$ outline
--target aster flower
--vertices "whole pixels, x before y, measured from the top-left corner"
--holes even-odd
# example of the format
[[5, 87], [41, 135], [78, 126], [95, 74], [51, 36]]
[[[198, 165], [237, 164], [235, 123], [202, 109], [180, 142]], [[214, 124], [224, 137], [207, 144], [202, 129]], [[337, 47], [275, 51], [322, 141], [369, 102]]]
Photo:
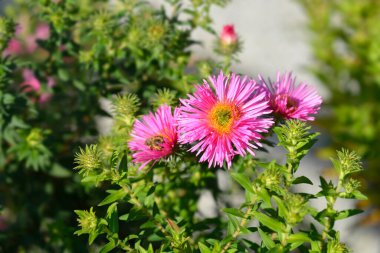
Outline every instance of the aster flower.
[[41, 23], [36, 26], [34, 33], [28, 34], [23, 33], [23, 25], [18, 25], [15, 32], [16, 38], [11, 39], [8, 44], [7, 48], [5, 50], [5, 55], [15, 55], [32, 54], [37, 50], [38, 46], [37, 40], [45, 40], [49, 39], [50, 35], [50, 28], [48, 24]]
[[188, 99], [181, 100], [182, 105], [179, 109], [178, 123], [180, 136], [178, 141], [183, 144], [196, 144], [189, 150], [192, 152], [197, 152], [197, 156], [203, 153], [200, 158], [200, 162], [208, 161], [209, 167], [222, 166], [225, 160], [229, 168], [234, 155], [238, 155], [245, 156], [247, 152], [255, 155], [253, 150], [262, 144], [258, 143], [262, 136], [260, 133], [266, 133], [273, 123], [272, 118], [263, 118], [262, 116], [271, 113], [268, 103], [265, 99], [265, 94], [255, 92], [258, 87], [254, 80], [250, 80], [246, 77], [241, 78], [239, 75], [225, 76], [221, 73], [216, 77], [210, 77], [209, 79], [214, 91], [205, 79], [203, 85], [198, 85], [194, 94], [188, 95]]
[[[35, 92], [39, 96], [39, 100], [38, 100], [40, 104], [44, 104], [50, 100], [53, 94], [52, 93], [47, 91], [43, 91], [42, 88], [40, 81], [37, 78], [32, 70], [28, 69], [23, 69], [22, 73], [24, 81], [19, 85], [23, 88], [23, 91], [27, 93], [31, 92]], [[47, 76], [47, 86], [50, 90], [51, 89], [55, 86], [55, 82], [54, 78], [49, 76], [48, 78]]]
[[267, 93], [267, 98], [270, 102], [270, 105], [275, 115], [285, 119], [298, 119], [303, 121], [314, 120], [312, 114], [316, 114], [320, 108], [323, 99], [317, 93], [314, 87], [310, 86], [305, 83], [301, 83], [297, 86], [295, 83], [295, 78], [293, 78], [291, 73], [282, 74], [278, 73], [276, 82], [270, 82], [266, 83], [261, 76], [259, 76], [262, 86], [263, 92]]
[[128, 144], [130, 149], [134, 152], [132, 156], [133, 158], [133, 162], [142, 163], [139, 169], [141, 169], [151, 161], [156, 162], [160, 159], [172, 154], [178, 139], [175, 119], [171, 111], [170, 107], [166, 105], [160, 106], [155, 114], [151, 113], [148, 115], [143, 116], [141, 120], [137, 120], [134, 124], [131, 135], [132, 139]]

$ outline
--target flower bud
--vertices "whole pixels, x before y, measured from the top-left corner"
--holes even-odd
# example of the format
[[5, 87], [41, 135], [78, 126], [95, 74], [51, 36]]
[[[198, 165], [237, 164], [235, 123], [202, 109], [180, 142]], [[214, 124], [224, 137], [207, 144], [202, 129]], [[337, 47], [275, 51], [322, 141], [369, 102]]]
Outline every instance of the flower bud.
[[94, 211], [93, 210], [92, 206], [91, 209], [89, 211], [81, 210], [75, 210], [75, 212], [78, 216], [78, 218], [77, 220], [81, 229], [75, 233], [79, 235], [82, 234], [91, 233], [95, 231], [96, 231], [98, 225], [98, 221]]
[[80, 150], [76, 155], [75, 159], [75, 163], [78, 164], [74, 169], [79, 169], [81, 174], [88, 175], [90, 172], [100, 168], [101, 164], [101, 157], [100, 152], [97, 147], [96, 145], [89, 145], [91, 146], [86, 146], [86, 148], [84, 149], [80, 148]]
[[225, 25], [222, 30], [221, 34], [220, 35], [220, 39], [223, 45], [228, 46], [230, 46], [236, 44], [238, 40], [238, 37], [236, 33], [233, 25]]

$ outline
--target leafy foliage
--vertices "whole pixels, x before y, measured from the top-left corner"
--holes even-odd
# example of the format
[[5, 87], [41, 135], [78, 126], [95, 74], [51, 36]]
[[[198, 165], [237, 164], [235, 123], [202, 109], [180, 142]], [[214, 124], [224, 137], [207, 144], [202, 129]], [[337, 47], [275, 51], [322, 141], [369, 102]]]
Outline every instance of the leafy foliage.
[[[1, 193], [0, 203], [3, 207], [0, 218], [5, 221], [4, 235], [0, 236], [0, 251], [9, 252], [21, 251], [48, 252], [79, 252], [96, 251], [96, 247], [87, 247], [80, 238], [74, 236], [75, 216], [71, 210], [81, 208], [89, 210], [92, 203], [99, 201], [102, 191], [92, 187], [93, 183], [100, 185], [110, 176], [117, 181], [125, 176], [122, 172], [128, 162], [120, 157], [127, 152], [124, 148], [135, 113], [145, 113], [151, 104], [157, 105], [173, 99], [173, 94], [183, 94], [189, 89], [188, 84], [199, 79], [200, 70], [190, 59], [192, 54], [190, 47], [197, 42], [190, 39], [194, 30], [201, 27], [213, 33], [210, 9], [213, 5], [224, 6], [229, 1], [190, 1], [185, 5], [177, 1], [167, 1], [172, 8], [155, 7], [145, 1], [127, 0], [108, 1], [100, 0], [46, 0], [39, 1], [17, 0], [4, 6], [4, 15], [0, 19], [0, 176]], [[110, 117], [111, 113], [115, 119], [113, 126], [114, 135], [100, 137], [98, 147], [91, 145], [98, 137], [98, 118]], [[75, 153], [80, 145], [77, 170], [85, 177], [84, 186], [79, 183], [79, 177], [71, 171]], [[113, 106], [114, 110], [109, 110], [98, 102], [115, 98]], [[116, 205], [107, 219], [114, 219], [116, 210]], [[107, 247], [108, 251], [117, 246], [111, 242]], [[121, 166], [120, 170], [114, 171], [113, 166]], [[101, 226], [106, 226], [104, 220], [99, 220]], [[102, 170], [104, 166], [109, 167], [107, 171]], [[157, 88], [162, 91], [155, 95]]]
[[[334, 150], [344, 146], [358, 151], [365, 161], [365, 170], [362, 174], [365, 179], [365, 187], [369, 196], [371, 206], [379, 207], [380, 199], [376, 185], [380, 183], [379, 164], [379, 137], [380, 127], [379, 120], [380, 112], [379, 108], [380, 82], [379, 70], [380, 66], [380, 52], [379, 43], [380, 25], [377, 21], [380, 13], [380, 2], [368, 0], [360, 1], [341, 1], [337, 0], [331, 1], [319, 0], [317, 1], [299, 1], [309, 18], [308, 28], [312, 31], [311, 43], [315, 61], [309, 68], [312, 72], [330, 92], [330, 98], [326, 104], [327, 110], [331, 112], [319, 118], [319, 125], [327, 129], [331, 136], [331, 146], [321, 150], [320, 155], [325, 158], [330, 157]], [[371, 215], [379, 220], [378, 208], [371, 208], [376, 211]]]

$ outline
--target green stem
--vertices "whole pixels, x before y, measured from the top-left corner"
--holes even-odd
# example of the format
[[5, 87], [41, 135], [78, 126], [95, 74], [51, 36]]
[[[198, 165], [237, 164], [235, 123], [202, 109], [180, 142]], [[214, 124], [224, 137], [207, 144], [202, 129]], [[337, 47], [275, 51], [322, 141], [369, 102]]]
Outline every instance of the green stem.
[[127, 193], [130, 196], [133, 203], [134, 204], [140, 208], [144, 213], [146, 215], [154, 222], [157, 227], [165, 236], [169, 236], [170, 238], [170, 233], [162, 226], [160, 222], [157, 221], [145, 207], [141, 202], [137, 199], [129, 188], [129, 187], [125, 185], [121, 185], [122, 187]]
[[226, 245], [225, 245], [220, 253], [224, 253], [227, 252], [227, 251], [231, 245], [233, 241], [237, 240], [236, 239], [239, 235], [241, 231], [241, 227], [243, 227], [247, 224], [251, 211], [252, 213], [253, 207], [251, 206], [249, 207], [248, 207], [245, 213], [244, 217], [241, 221], [240, 224], [236, 230], [233, 234], [232, 237]]

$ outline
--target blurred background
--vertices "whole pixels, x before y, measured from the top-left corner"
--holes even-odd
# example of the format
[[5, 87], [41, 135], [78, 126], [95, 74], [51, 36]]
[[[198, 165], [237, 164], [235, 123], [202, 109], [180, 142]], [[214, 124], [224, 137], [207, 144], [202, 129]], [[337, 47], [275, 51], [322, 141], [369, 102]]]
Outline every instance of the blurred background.
[[[231, 65], [232, 70], [255, 77], [259, 74], [275, 79], [277, 72], [293, 71], [298, 80], [314, 85], [325, 99], [322, 111], [314, 124], [317, 131], [321, 131], [322, 135], [312, 156], [307, 157], [302, 165], [302, 173], [309, 174], [315, 184], [318, 184], [318, 176], [322, 173], [334, 179], [334, 173], [329, 169], [330, 163], [327, 157], [334, 156], [334, 150], [343, 147], [358, 151], [363, 158], [365, 172], [359, 178], [370, 200], [358, 203], [346, 200], [337, 203], [343, 208], [358, 206], [367, 210], [362, 214], [336, 225], [340, 228], [342, 239], [350, 245], [354, 252], [380, 253], [380, 184], [380, 95], [380, 1], [375, 0], [347, 1], [331, 0], [300, 1], [292, 0], [235, 0], [223, 7], [213, 6], [210, 10], [210, 17], [215, 21], [211, 25], [217, 34], [209, 33], [199, 26], [190, 37], [201, 44], [188, 44], [193, 53], [189, 59], [189, 65], [194, 69], [194, 62], [223, 58], [214, 52], [215, 40], [225, 24], [233, 24], [242, 45], [241, 51], [235, 57], [239, 60]], [[20, 188], [9, 189], [10, 182], [20, 176], [13, 167], [13, 175], [8, 175], [10, 166], [7, 173], [5, 169], [0, 170], [0, 202], [5, 207], [0, 222], [0, 242], [12, 238], [24, 237], [21, 231], [33, 232], [24, 224], [29, 218], [30, 210], [38, 206], [40, 210], [49, 209], [49, 205], [40, 206], [41, 199], [29, 199], [28, 195], [18, 199], [13, 197], [24, 191], [26, 186], [21, 183]], [[66, 175], [66, 170], [61, 168], [62, 163], [57, 163], [53, 176], [54, 183], [44, 185], [43, 190], [49, 191], [55, 184], [62, 185], [61, 177], [68, 181], [73, 175]], [[79, 189], [73, 182], [65, 192], [64, 198], [72, 198], [74, 203], [92, 192], [87, 189]], [[86, 136], [91, 139], [97, 131], [101, 132], [110, 125], [103, 114], [97, 129], [95, 125], [83, 132], [78, 131], [78, 135]], [[7, 227], [11, 225], [3, 220], [7, 217], [18, 220], [20, 232], [7, 237]], [[62, 224], [49, 225], [52, 221], [35, 221], [32, 226], [42, 223], [54, 232], [63, 228]], [[199, 206], [204, 207], [203, 211], [212, 210], [208, 205], [213, 202], [207, 194], [201, 198]], [[70, 210], [79, 209], [75, 205], [65, 207], [66, 211], [58, 214], [63, 220], [70, 216]], [[72, 148], [84, 141], [83, 139], [70, 142], [70, 146], [61, 147], [53, 152]], [[23, 139], [44, 134], [34, 130], [18, 137]], [[68, 73], [60, 72], [56, 81], [66, 82]], [[28, 244], [30, 240], [41, 241], [38, 237], [34, 238], [26, 236], [21, 242]], [[87, 122], [84, 117], [78, 117], [79, 126], [86, 126]], [[94, 103], [100, 98], [88, 96], [87, 105]], [[11, 1], [0, 1], [2, 13], [6, 5], [11, 5]], [[160, 6], [164, 1], [151, 1], [154, 6]], [[7, 14], [18, 18], [17, 9]], [[73, 242], [62, 242], [57, 239], [58, 245], [73, 244]], [[93, 115], [99, 116], [104, 107], [98, 111], [94, 109]], [[144, 89], [135, 89], [143, 96], [150, 96], [144, 93]], [[76, 229], [65, 228], [68, 236]], [[49, 210], [51, 220], [58, 213]], [[155, 87], [155, 80], [149, 78], [151, 86]], [[13, 209], [21, 212], [15, 215], [10, 213]], [[68, 161], [63, 167], [73, 168]], [[80, 85], [83, 80], [79, 80], [76, 87], [80, 90]], [[20, 203], [30, 200], [26, 207]], [[38, 187], [27, 191], [38, 192]], [[64, 116], [57, 116], [57, 120], [61, 120]], [[72, 247], [74, 251], [84, 249]], [[24, 5], [22, 12], [28, 12]], [[78, 179], [73, 178], [74, 182], [78, 183]], [[58, 57], [70, 56], [62, 54]], [[54, 70], [55, 66], [47, 66]], [[185, 81], [197, 80], [189, 78]], [[100, 97], [108, 97], [103, 93]], [[50, 80], [46, 79], [47, 87]], [[8, 144], [2, 144], [6, 149]], [[178, 90], [179, 95], [184, 91]], [[38, 60], [40, 56], [33, 56]], [[136, 85], [133, 81], [129, 85]], [[42, 182], [47, 182], [45, 177]]]

